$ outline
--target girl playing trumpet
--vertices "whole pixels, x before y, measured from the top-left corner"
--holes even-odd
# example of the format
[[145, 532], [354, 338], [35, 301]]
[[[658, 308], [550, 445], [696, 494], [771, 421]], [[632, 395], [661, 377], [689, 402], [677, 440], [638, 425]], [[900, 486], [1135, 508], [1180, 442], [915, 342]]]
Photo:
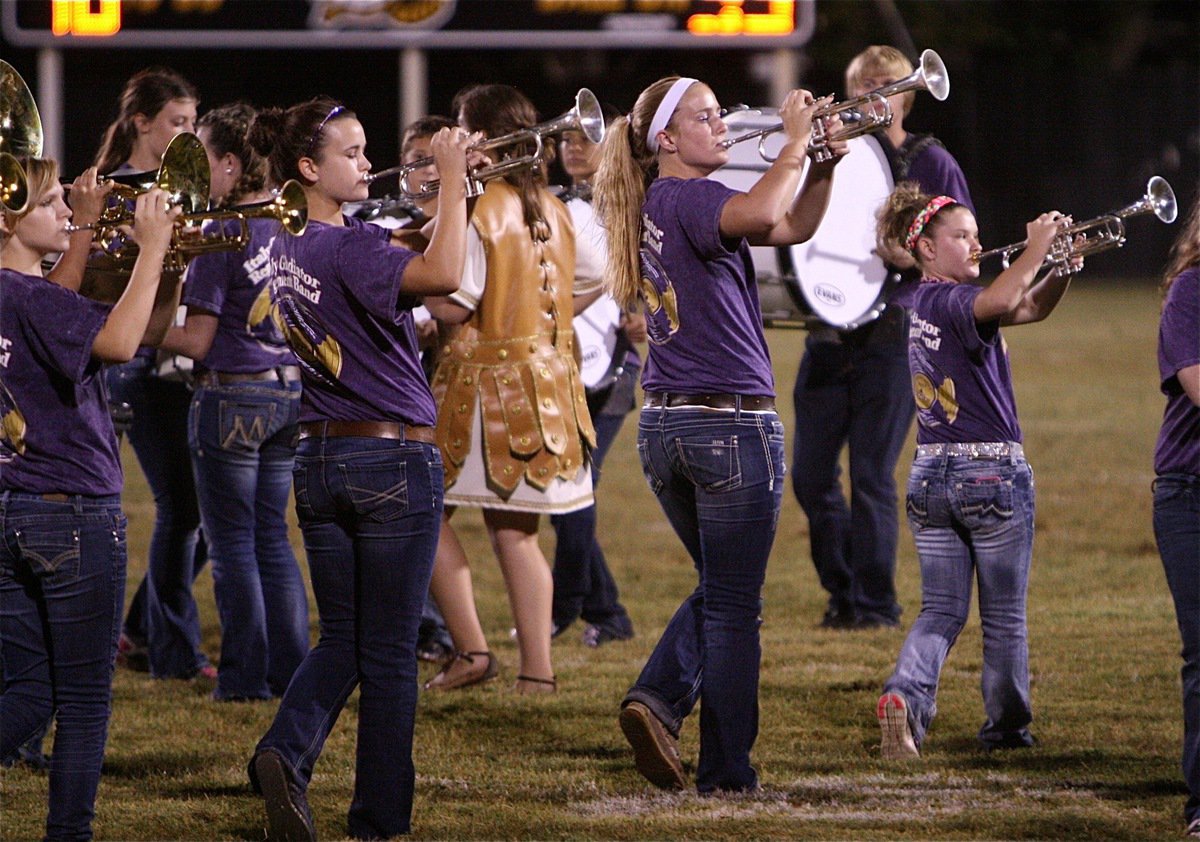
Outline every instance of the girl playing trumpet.
[[979, 235], [973, 213], [951, 197], [924, 195], [916, 184], [905, 181], [893, 193], [881, 212], [878, 230], [880, 249], [895, 263], [906, 252], [921, 271], [922, 279], [912, 297], [908, 351], [918, 422], [917, 449], [908, 484], [906, 505], [921, 564], [922, 606], [877, 705], [884, 759], [916, 758], [933, 717], [941, 667], [969, 614], [972, 578], [978, 578], [983, 639], [983, 695], [987, 718], [978, 736], [986, 748], [1032, 746], [1026, 618], [1026, 592], [1033, 544], [1034, 492], [1032, 472], [1024, 457], [1007, 353], [999, 328], [1041, 321], [1049, 315], [1065, 293], [1072, 273], [1052, 269], [1039, 280], [1037, 275], [1051, 247], [1070, 218], [1054, 210], [1027, 223], [1027, 248], [986, 288], [969, 283], [979, 277]]

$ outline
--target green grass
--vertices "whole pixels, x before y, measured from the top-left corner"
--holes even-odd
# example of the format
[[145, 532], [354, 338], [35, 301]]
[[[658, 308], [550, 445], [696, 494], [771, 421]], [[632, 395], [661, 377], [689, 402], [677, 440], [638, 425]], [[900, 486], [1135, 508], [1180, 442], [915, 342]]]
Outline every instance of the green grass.
[[[787, 493], [765, 592], [760, 734], [754, 755], [764, 788], [754, 796], [718, 800], [655, 791], [636, 774], [616, 722], [617, 706], [679, 600], [695, 585], [691, 565], [639, 473], [631, 417], [608, 458], [600, 497], [602, 540], [639, 634], [635, 640], [587, 650], [573, 628], [554, 647], [561, 692], [553, 698], [518, 698], [509, 688], [517, 662], [501, 578], [477, 513], [464, 510], [455, 520], [474, 564], [481, 619], [504, 669], [502, 680], [479, 690], [421, 698], [417, 726], [414, 837], [441, 839], [786, 839], [1175, 838], [1181, 834], [1179, 640], [1149, 521], [1152, 452], [1163, 401], [1156, 387], [1155, 347], [1158, 300], [1152, 284], [1105, 284], [1084, 278], [1048, 323], [1007, 331], [1026, 445], [1037, 479], [1037, 528], [1029, 614], [1036, 748], [987, 756], [973, 742], [982, 719], [980, 633], [974, 616], [946, 664], [935, 722], [920, 763], [894, 767], [879, 760], [874, 704], [903, 639], [900, 631], [841, 633], [815, 629], [825, 603], [809, 559], [807, 522]], [[275, 704], [217, 705], [192, 685], [119, 671], [95, 831], [100, 839], [262, 839], [262, 806], [248, 788], [243, 766], [273, 716]], [[356, 706], [353, 696], [319, 760], [309, 796], [323, 838], [342, 836], [352, 783]], [[46, 776], [19, 769], [0, 772], [0, 838], [37, 838], [43, 831]], [[143, 568], [153, 510], [140, 471], [127, 452], [131, 594]], [[790, 394], [804, 334], [772, 330], [770, 337], [785, 424], [791, 429]], [[906, 629], [919, 608], [919, 579], [911, 537], [904, 527], [897, 573]], [[197, 582], [207, 651], [215, 657], [219, 639], [208, 573]], [[681, 748], [689, 765], [696, 761], [697, 731], [694, 719], [685, 724]], [[547, 524], [541, 542], [549, 556], [554, 542]], [[908, 447], [896, 474], [902, 482], [910, 460]]]

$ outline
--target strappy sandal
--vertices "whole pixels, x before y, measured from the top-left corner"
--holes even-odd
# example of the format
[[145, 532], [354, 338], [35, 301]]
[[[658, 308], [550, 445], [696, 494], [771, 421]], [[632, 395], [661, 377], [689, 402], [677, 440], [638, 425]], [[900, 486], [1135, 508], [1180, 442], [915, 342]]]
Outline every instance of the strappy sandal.
[[[555, 678], [546, 679], [523, 675], [518, 675], [513, 689], [519, 694], [525, 695], [530, 694], [552, 694], [557, 692], [557, 683]], [[524, 686], [522, 682], [526, 683]]]
[[[473, 686], [494, 680], [500, 671], [498, 665], [490, 652], [472, 652], [458, 651], [454, 655], [432, 679], [424, 684], [425, 691], [445, 691]], [[482, 669], [465, 670], [452, 678], [450, 674], [452, 668], [459, 660], [464, 661], [469, 665], [474, 666], [477, 659], [487, 659]]]

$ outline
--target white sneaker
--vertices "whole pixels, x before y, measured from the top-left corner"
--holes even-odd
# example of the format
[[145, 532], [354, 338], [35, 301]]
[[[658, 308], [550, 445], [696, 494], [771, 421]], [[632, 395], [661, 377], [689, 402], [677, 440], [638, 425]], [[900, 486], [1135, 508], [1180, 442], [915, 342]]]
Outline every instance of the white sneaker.
[[903, 696], [894, 692], [882, 694], [877, 704], [877, 715], [882, 732], [881, 753], [883, 758], [889, 760], [901, 760], [918, 758], [920, 754], [914, 740], [908, 718], [908, 706]]

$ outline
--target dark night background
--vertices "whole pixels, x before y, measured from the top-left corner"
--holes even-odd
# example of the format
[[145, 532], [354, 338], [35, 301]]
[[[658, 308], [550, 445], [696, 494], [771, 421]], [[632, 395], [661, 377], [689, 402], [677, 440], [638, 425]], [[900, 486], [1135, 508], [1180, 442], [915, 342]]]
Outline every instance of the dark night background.
[[[950, 70], [951, 96], [942, 104], [921, 93], [906, 128], [934, 132], [958, 158], [971, 185], [986, 247], [1023, 239], [1025, 221], [1052, 207], [1084, 220], [1138, 200], [1150, 175], [1163, 175], [1177, 191], [1181, 218], [1196, 195], [1200, 170], [1200, 3], [1165, 0], [1042, 0], [816, 0], [816, 31], [801, 56], [801, 84], [817, 93], [842, 92], [842, 76], [847, 60], [869, 43], [897, 43], [896, 15], [917, 49], [935, 48]], [[397, 160], [398, 50], [220, 50], [160, 49], [77, 48], [64, 50], [66, 173], [77, 173], [90, 163], [125, 79], [139, 68], [160, 64], [173, 67], [198, 85], [202, 110], [240, 98], [258, 105], [287, 105], [317, 94], [330, 94], [356, 109], [366, 128], [376, 169]], [[445, 112], [455, 91], [470, 82], [507, 82], [525, 90], [547, 119], [567, 110], [578, 87], [589, 87], [602, 99], [625, 111], [645, 84], [675, 71], [707, 81], [722, 102], [768, 105], [763, 54], [744, 50], [563, 49], [557, 50], [431, 50], [427, 53], [430, 111]], [[1147, 216], [1130, 221], [1128, 246], [1088, 262], [1088, 275], [1155, 276], [1178, 229]], [[500, 0], [459, 0], [459, 28], [513, 27], [526, 4]], [[225, 0], [225, 15], [301, 20], [309, 12], [307, 0]], [[0, 40], [0, 56], [17, 68], [37, 96], [37, 51]]]

